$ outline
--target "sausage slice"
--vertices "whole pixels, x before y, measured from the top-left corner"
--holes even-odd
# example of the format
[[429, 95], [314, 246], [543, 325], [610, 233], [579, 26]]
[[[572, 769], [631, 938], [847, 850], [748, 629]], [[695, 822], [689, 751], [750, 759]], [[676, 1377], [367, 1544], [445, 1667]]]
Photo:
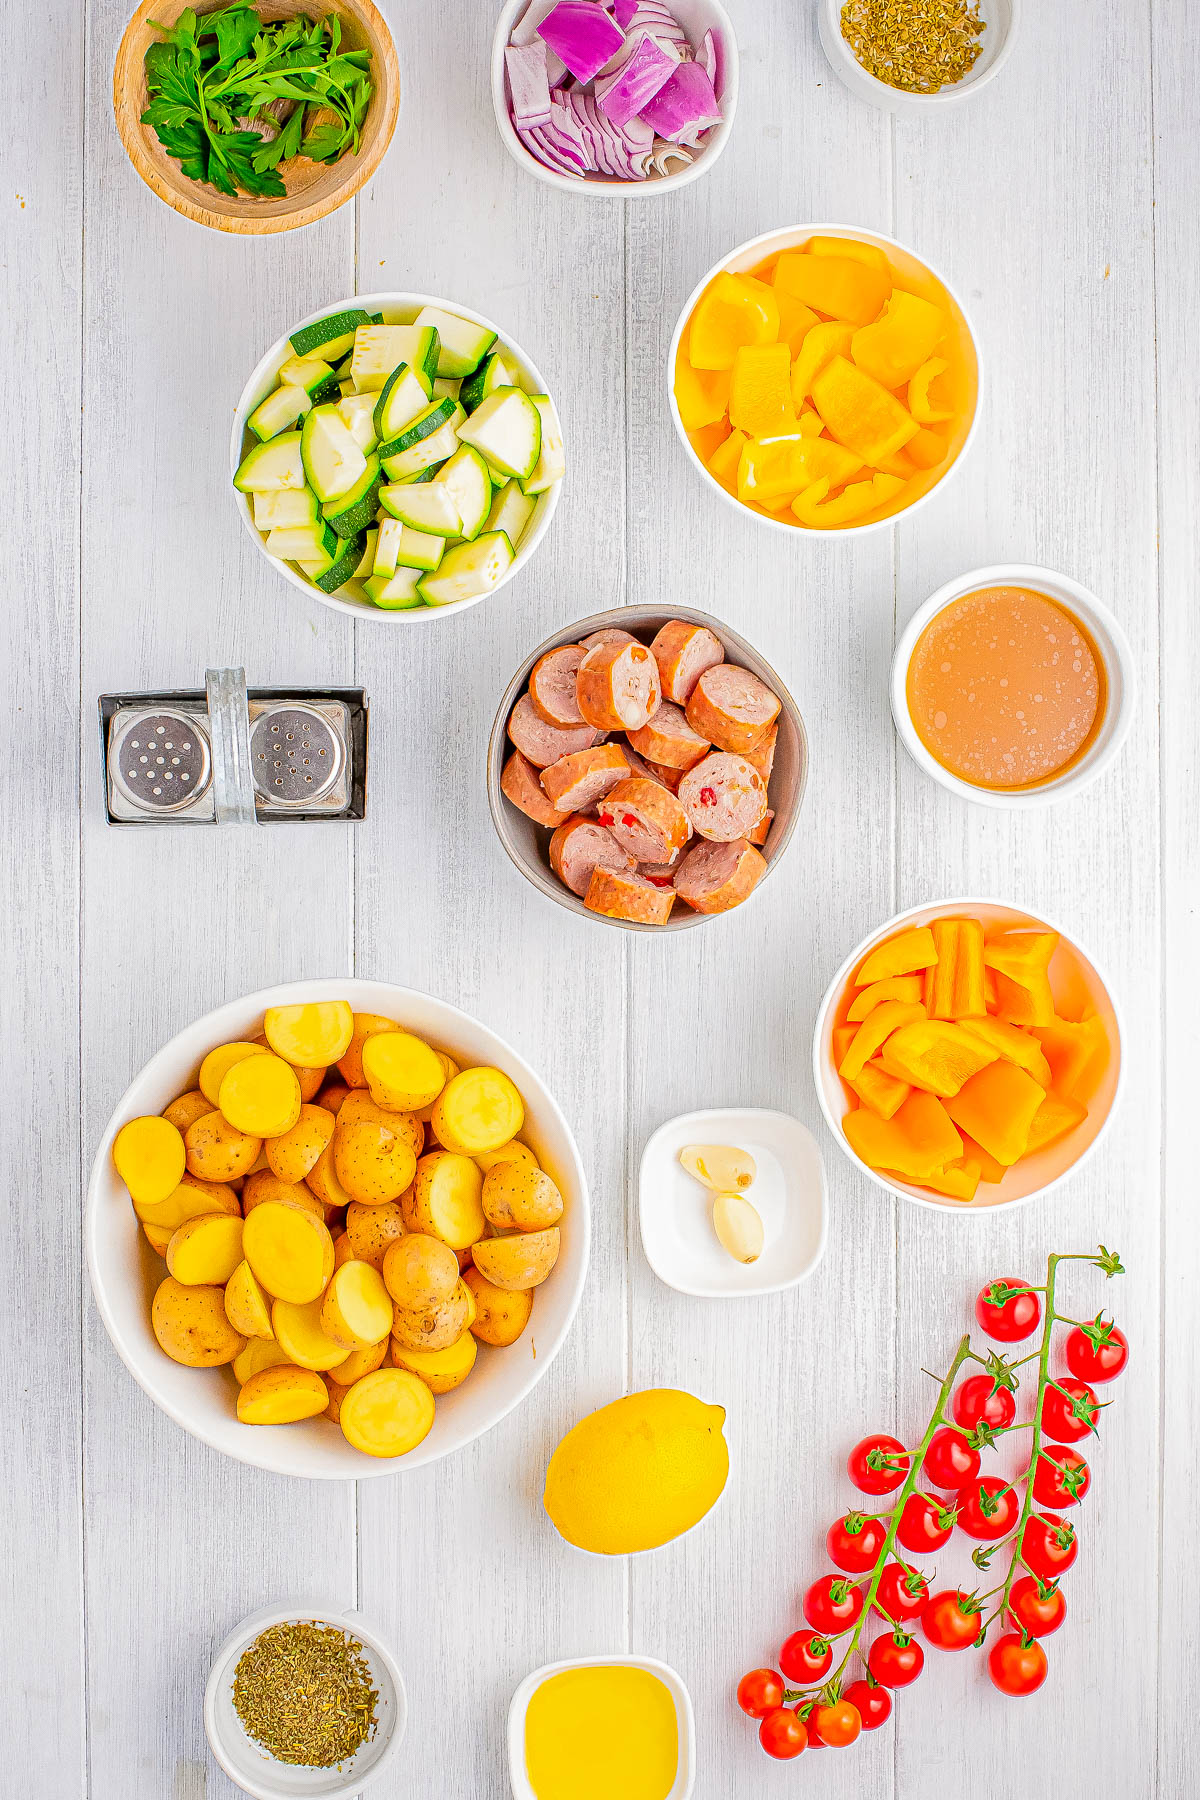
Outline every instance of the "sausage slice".
[[580, 640], [580, 646], [586, 651], [600, 645], [619, 643], [634, 643], [638, 641], [631, 633], [619, 628], [601, 628]]
[[701, 675], [687, 703], [687, 719], [696, 732], [723, 750], [742, 754], [761, 744], [781, 710], [781, 701], [760, 679], [744, 668], [725, 664], [708, 670]]
[[616, 871], [597, 866], [593, 871], [584, 899], [587, 908], [603, 915], [636, 923], [663, 924], [669, 918], [675, 897], [674, 888], [661, 888], [634, 871]]
[[677, 792], [683, 776], [686, 771], [655, 762], [647, 761], [645, 767], [650, 778], [658, 781], [673, 792]]
[[657, 665], [648, 648], [636, 642], [600, 644], [589, 650], [580, 665], [577, 676], [577, 695], [580, 712], [587, 723], [599, 731], [636, 730], [645, 725], [660, 704], [661, 694]]
[[627, 871], [633, 868], [633, 859], [624, 851], [610, 832], [591, 818], [575, 816], [570, 818], [555, 831], [550, 843], [549, 854], [551, 865], [556, 875], [572, 892], [581, 897], [586, 893], [595, 867]]
[[553, 828], [562, 824], [569, 815], [555, 808], [540, 785], [536, 770], [519, 750], [513, 750], [502, 772], [500, 786], [507, 799], [525, 814], [539, 824]]
[[538, 715], [527, 692], [516, 701], [507, 728], [509, 738], [531, 764], [539, 768], [544, 768], [569, 754], [589, 748], [596, 743], [597, 731], [588, 725], [565, 730], [549, 724]]
[[529, 694], [534, 710], [545, 722], [560, 729], [581, 727], [586, 724], [578, 707], [576, 692], [576, 673], [587, 652], [580, 645], [565, 645], [547, 653], [534, 665], [529, 682]]
[[650, 646], [658, 665], [662, 690], [666, 698], [680, 705], [686, 704], [699, 678], [706, 670], [723, 662], [725, 653], [719, 638], [708, 628], [681, 621], [669, 621], [657, 633]]
[[675, 888], [680, 898], [701, 913], [719, 913], [730, 909], [745, 900], [766, 872], [768, 865], [760, 853], [743, 838], [727, 842], [701, 844], [687, 854], [675, 875]]
[[629, 767], [621, 745], [610, 743], [572, 752], [543, 770], [541, 781], [545, 794], [560, 812], [583, 812], [593, 805], [627, 776]]
[[778, 736], [778, 721], [770, 727], [762, 741], [750, 750], [742, 752], [758, 771], [765, 782], [769, 783], [773, 768]]
[[688, 816], [680, 802], [668, 789], [649, 779], [632, 778], [620, 781], [607, 796], [599, 815], [601, 824], [609, 828], [618, 842], [636, 862], [668, 863], [692, 836]]
[[712, 745], [692, 729], [681, 706], [665, 699], [647, 724], [640, 729], [629, 733], [629, 741], [640, 754], [659, 764], [684, 770], [692, 767], [708, 753]]
[[761, 821], [752, 831], [747, 834], [748, 841], [753, 845], [762, 846], [765, 842], [769, 833], [775, 814], [772, 810], [768, 810]]
[[767, 810], [767, 788], [757, 770], [743, 756], [716, 751], [683, 776], [677, 794], [695, 831], [705, 838], [724, 842], [746, 837], [761, 821]]

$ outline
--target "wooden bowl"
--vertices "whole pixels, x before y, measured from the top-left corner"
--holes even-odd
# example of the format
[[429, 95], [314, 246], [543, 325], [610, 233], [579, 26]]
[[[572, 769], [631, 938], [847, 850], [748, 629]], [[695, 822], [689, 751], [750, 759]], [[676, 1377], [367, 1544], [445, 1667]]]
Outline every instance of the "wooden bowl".
[[186, 0], [143, 0], [124, 32], [114, 65], [113, 96], [117, 126], [124, 146], [138, 174], [156, 194], [184, 216], [217, 230], [250, 235], [275, 233], [307, 225], [339, 208], [365, 183], [379, 165], [394, 131], [399, 109], [399, 65], [389, 28], [371, 0], [340, 0], [334, 9], [317, 0], [262, 0], [255, 9], [266, 23], [305, 13], [317, 19], [336, 9], [348, 48], [371, 49], [374, 91], [362, 130], [359, 151], [327, 166], [300, 156], [281, 162], [278, 171], [288, 192], [282, 198], [223, 195], [211, 185], [190, 180], [162, 147], [154, 130], [140, 122], [149, 102], [143, 61], [150, 44], [163, 40], [150, 21], [173, 25], [186, 8]]

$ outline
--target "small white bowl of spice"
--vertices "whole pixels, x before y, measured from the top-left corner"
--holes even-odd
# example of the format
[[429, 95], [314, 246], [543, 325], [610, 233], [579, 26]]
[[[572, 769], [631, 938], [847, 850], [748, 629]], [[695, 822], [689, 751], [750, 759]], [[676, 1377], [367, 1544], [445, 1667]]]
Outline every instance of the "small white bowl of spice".
[[286, 1608], [265, 1608], [245, 1618], [224, 1641], [215, 1655], [204, 1698], [204, 1723], [212, 1754], [232, 1781], [255, 1800], [349, 1800], [392, 1768], [406, 1727], [406, 1696], [402, 1677], [392, 1652], [357, 1612], [332, 1609], [319, 1602], [299, 1602]]
[[822, 45], [831, 64], [846, 85], [856, 96], [895, 114], [926, 115], [959, 104], [980, 92], [1000, 71], [1011, 54], [1016, 37], [1021, 0], [819, 0], [818, 23]]

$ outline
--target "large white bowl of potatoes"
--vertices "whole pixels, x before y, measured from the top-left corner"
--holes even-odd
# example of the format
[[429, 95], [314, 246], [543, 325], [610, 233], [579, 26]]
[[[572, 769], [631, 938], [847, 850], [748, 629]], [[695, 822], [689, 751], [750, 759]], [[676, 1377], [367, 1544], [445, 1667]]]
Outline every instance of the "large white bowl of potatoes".
[[143, 1390], [180, 1425], [210, 1446], [264, 1470], [311, 1478], [354, 1479], [421, 1466], [461, 1448], [502, 1419], [546, 1372], [573, 1321], [586, 1276], [590, 1229], [586, 1179], [569, 1126], [539, 1076], [498, 1035], [456, 1008], [419, 991], [353, 978], [290, 983], [226, 1003], [177, 1035], [150, 1060], [119, 1101], [97, 1151], [87, 1195], [86, 1248], [95, 1301], [116, 1350]]

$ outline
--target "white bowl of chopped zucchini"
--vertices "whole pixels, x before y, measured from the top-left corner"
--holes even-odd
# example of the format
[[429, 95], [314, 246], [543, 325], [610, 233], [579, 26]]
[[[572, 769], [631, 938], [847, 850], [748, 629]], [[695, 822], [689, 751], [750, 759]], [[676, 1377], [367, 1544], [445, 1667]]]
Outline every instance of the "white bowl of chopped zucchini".
[[256, 366], [237, 404], [230, 444], [230, 474], [243, 518], [257, 544], [292, 584], [350, 616], [418, 619], [463, 610], [504, 585], [534, 555], [556, 508], [565, 467], [561, 431], [554, 406], [538, 368], [482, 315], [430, 296], [378, 293], [314, 313], [277, 342]]

